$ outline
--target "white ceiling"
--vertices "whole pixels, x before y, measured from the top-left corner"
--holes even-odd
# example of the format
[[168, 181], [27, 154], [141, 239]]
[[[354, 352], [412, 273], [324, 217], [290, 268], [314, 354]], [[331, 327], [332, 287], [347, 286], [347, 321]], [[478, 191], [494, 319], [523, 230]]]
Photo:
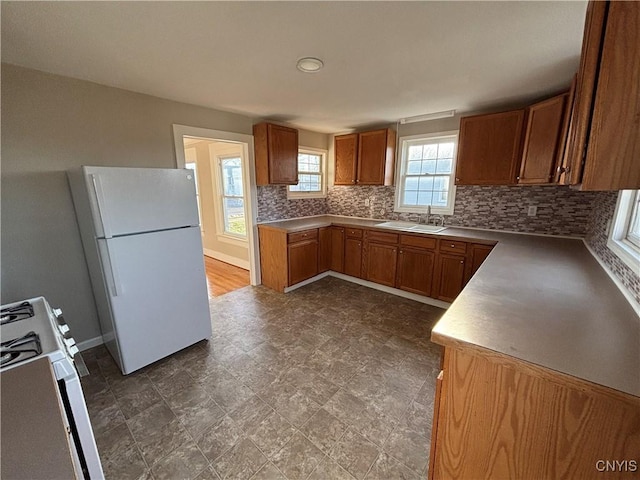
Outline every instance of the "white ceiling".
[[[2, 2], [2, 61], [170, 99], [265, 118], [289, 122], [300, 127], [330, 133], [360, 126], [394, 122], [401, 118], [452, 109], [464, 112], [531, 99], [566, 87], [578, 66], [586, 2], [54, 2]], [[295, 69], [297, 58], [314, 55], [324, 60], [325, 68], [317, 74], [304, 74]]]

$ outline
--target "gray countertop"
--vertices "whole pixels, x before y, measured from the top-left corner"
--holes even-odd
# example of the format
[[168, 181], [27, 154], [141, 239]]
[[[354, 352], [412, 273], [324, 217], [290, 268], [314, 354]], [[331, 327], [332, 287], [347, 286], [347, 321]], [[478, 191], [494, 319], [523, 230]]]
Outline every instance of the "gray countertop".
[[[432, 235], [447, 237], [451, 236], [497, 244], [488, 258], [433, 329], [431, 338], [438, 343], [454, 345], [462, 343], [480, 347], [600, 385], [640, 397], [640, 318], [608, 275], [579, 239], [489, 231], [454, 227]], [[290, 232], [330, 225], [374, 227], [383, 221], [326, 215], [269, 223], [263, 225]]]

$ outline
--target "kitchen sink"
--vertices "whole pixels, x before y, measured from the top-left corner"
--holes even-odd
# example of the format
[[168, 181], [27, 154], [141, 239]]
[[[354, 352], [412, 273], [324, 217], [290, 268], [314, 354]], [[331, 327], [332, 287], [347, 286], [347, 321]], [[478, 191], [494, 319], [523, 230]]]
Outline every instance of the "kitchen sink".
[[446, 227], [432, 225], [418, 224], [412, 222], [400, 221], [389, 221], [374, 225], [378, 228], [385, 228], [419, 232], [430, 233], [436, 233], [441, 231], [445, 229]]
[[432, 225], [419, 224], [414, 226], [409, 230], [414, 231], [436, 233], [441, 231], [445, 229], [447, 227]]

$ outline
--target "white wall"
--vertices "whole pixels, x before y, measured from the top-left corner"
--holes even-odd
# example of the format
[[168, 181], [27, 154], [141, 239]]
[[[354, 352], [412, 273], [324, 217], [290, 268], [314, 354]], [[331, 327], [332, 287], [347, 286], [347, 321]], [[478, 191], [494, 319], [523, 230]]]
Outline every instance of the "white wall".
[[1, 220], [1, 302], [5, 303], [39, 295], [45, 295], [54, 306], [62, 308], [76, 340], [83, 341], [100, 335], [97, 315], [65, 173], [67, 169], [82, 165], [154, 167], [176, 167], [172, 125], [179, 124], [246, 134], [252, 134], [252, 118], [171, 101], [87, 82], [40, 72], [2, 63], [1, 107], [2, 189]]

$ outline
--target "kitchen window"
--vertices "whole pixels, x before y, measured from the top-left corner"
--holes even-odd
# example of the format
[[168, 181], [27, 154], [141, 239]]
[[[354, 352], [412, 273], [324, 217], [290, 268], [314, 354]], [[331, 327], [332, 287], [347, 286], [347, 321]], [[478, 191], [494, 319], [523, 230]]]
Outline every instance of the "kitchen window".
[[287, 190], [287, 195], [289, 199], [304, 198], [322, 198], [326, 196], [326, 176], [325, 172], [326, 166], [326, 151], [304, 147], [299, 149], [298, 154], [298, 184], [289, 186]]
[[401, 153], [398, 168], [395, 203], [394, 210], [399, 212], [422, 213], [430, 206], [433, 213], [451, 215], [453, 211], [455, 196], [455, 189], [454, 178], [458, 132], [443, 132], [435, 134], [400, 137], [400, 147]]
[[640, 190], [624, 190], [619, 193], [617, 205], [610, 229], [607, 245], [612, 252], [613, 252], [636, 273], [640, 267]]

